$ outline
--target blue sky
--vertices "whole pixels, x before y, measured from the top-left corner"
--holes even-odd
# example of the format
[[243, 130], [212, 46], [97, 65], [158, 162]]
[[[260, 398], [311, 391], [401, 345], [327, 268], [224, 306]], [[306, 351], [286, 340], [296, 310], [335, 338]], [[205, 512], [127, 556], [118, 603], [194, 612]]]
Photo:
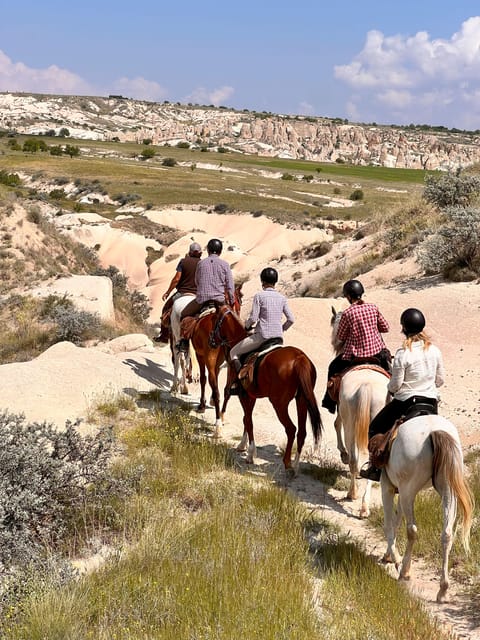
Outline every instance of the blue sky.
[[351, 121], [390, 124], [428, 124], [467, 129], [480, 129], [480, 1], [465, 0], [441, 3], [437, 0], [345, 0], [338, 2], [319, 0], [237, 0], [142, 0], [87, 0], [67, 2], [58, 0], [20, 0], [2, 5], [0, 29], [0, 91], [15, 91], [96, 95], [121, 94], [128, 97], [158, 101], [222, 105], [242, 109], [345, 118]]

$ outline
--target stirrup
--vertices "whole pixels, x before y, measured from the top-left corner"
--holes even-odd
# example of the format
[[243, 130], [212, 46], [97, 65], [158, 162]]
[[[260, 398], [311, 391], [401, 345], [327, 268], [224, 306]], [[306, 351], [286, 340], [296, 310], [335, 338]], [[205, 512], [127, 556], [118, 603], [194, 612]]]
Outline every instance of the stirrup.
[[360, 477], [369, 480], [379, 482], [381, 477], [382, 470], [376, 467], [372, 466], [368, 466], [368, 468], [362, 468], [359, 473]]
[[182, 338], [175, 346], [175, 347], [179, 352], [188, 353], [189, 347], [189, 343], [187, 339]]

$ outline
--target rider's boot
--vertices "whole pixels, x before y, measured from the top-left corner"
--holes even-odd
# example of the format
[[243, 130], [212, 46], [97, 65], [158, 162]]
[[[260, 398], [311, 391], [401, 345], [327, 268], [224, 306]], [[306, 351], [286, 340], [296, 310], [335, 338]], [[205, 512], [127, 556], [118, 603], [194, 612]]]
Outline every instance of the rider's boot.
[[230, 395], [240, 395], [241, 390], [242, 388], [240, 383], [238, 379], [238, 374], [241, 368], [241, 362], [237, 359], [232, 359], [231, 364], [236, 374], [237, 374], [232, 383], [229, 390]]
[[364, 469], [362, 468], [359, 473], [360, 477], [369, 480], [379, 482], [380, 480], [382, 471], [378, 468], [369, 463], [368, 468]]

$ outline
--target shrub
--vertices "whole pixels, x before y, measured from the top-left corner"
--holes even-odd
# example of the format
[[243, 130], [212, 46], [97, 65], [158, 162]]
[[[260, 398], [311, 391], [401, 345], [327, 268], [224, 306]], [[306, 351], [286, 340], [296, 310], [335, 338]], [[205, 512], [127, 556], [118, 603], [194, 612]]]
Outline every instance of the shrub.
[[136, 321], [141, 323], [147, 320], [152, 309], [149, 303], [149, 299], [143, 294], [137, 290], [133, 290], [129, 295], [131, 307], [131, 312], [132, 318]]
[[457, 207], [445, 208], [446, 223], [438, 229], [438, 231], [426, 239], [419, 249], [418, 259], [423, 268], [430, 273], [442, 273], [447, 279], [464, 280], [472, 279], [480, 274], [480, 209]]
[[74, 157], [78, 157], [80, 154], [80, 149], [79, 147], [75, 145], [71, 145], [67, 144], [68, 145], [65, 145], [64, 153], [68, 155], [72, 158]]
[[190, 148], [190, 143], [185, 141], [181, 141], [176, 144], [177, 148], [188, 149]]
[[177, 165], [177, 161], [174, 158], [170, 157], [165, 157], [162, 162], [162, 166], [171, 167], [173, 167]]
[[61, 540], [66, 531], [67, 515], [74, 508], [82, 505], [92, 488], [92, 483], [100, 485], [106, 478], [108, 463], [114, 452], [114, 441], [111, 429], [99, 431], [96, 435], [83, 437], [78, 433], [75, 425], [67, 422], [65, 430], [59, 430], [48, 423], [26, 423], [24, 417], [0, 411], [0, 495], [0, 562], [3, 567], [25, 565], [42, 554], [42, 546], [51, 545]]
[[287, 173], [283, 173], [281, 177], [282, 180], [290, 181], [294, 181], [296, 177], [291, 174]]
[[468, 207], [473, 201], [475, 197], [479, 195], [480, 191], [480, 180], [477, 176], [445, 174], [439, 177], [435, 176], [427, 175], [425, 179], [424, 199], [441, 208], [445, 208], [451, 206], [457, 206]]
[[364, 193], [362, 189], [356, 189], [351, 193], [350, 198], [350, 200], [354, 201], [358, 201], [363, 199], [364, 197]]
[[214, 212], [219, 213], [225, 213], [227, 212], [229, 208], [227, 204], [223, 203], [219, 203], [214, 206]]
[[147, 147], [142, 150], [140, 156], [143, 160], [147, 160], [153, 158], [156, 154], [156, 150], [152, 147]]
[[21, 185], [21, 180], [17, 173], [9, 173], [3, 170], [0, 173], [0, 183], [9, 186], [15, 187]]
[[84, 340], [92, 337], [100, 327], [100, 319], [98, 314], [93, 314], [83, 310], [79, 310], [73, 307], [68, 307], [59, 305], [54, 308], [51, 318], [56, 323], [56, 336], [58, 341], [69, 341], [78, 344]]

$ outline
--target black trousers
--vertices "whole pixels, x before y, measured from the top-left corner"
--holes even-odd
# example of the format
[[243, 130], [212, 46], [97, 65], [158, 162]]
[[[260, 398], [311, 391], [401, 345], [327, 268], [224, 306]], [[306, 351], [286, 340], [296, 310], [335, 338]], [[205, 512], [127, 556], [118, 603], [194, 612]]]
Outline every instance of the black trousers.
[[370, 440], [375, 435], [382, 433], [383, 434], [393, 427], [395, 421], [401, 417], [414, 405], [419, 403], [431, 405], [433, 413], [438, 414], [438, 402], [436, 399], [419, 396], [414, 396], [403, 401], [395, 399], [385, 405], [379, 413], [375, 417], [370, 424], [368, 436]]

